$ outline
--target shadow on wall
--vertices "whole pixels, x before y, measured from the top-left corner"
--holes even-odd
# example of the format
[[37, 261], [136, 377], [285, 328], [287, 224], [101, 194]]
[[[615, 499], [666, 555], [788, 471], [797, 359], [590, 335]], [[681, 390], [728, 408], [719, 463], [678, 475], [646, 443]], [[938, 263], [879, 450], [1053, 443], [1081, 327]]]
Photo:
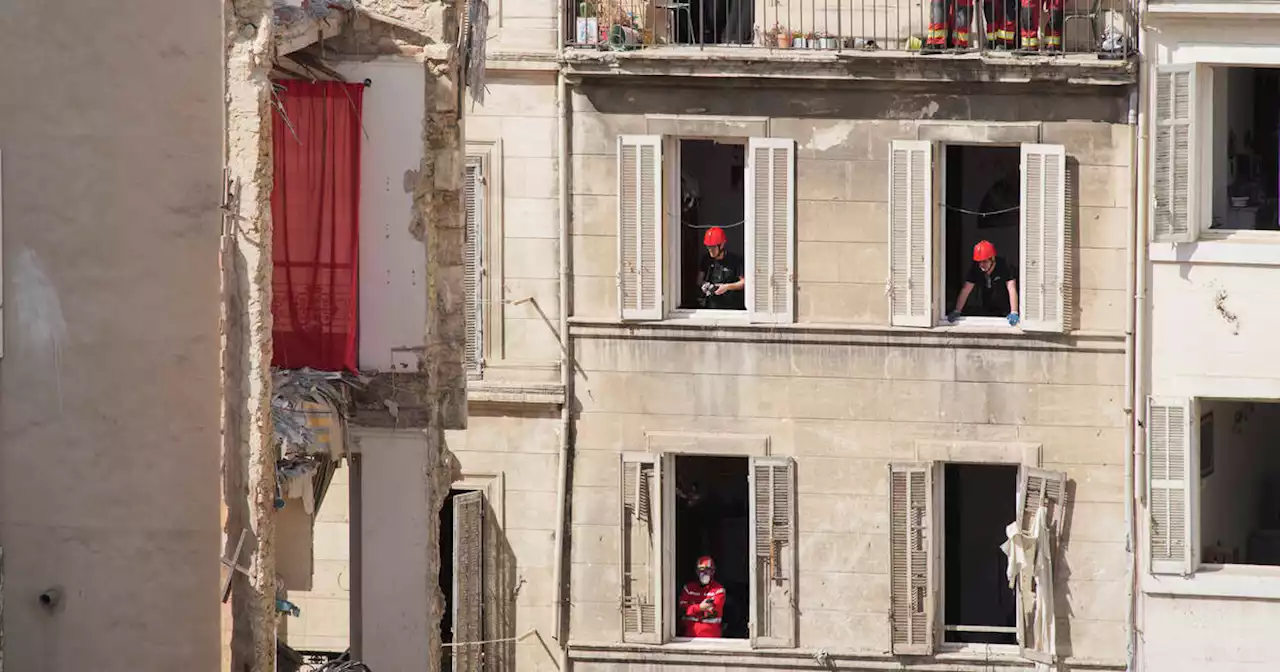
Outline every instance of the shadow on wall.
[[1069, 585], [1072, 570], [1066, 561], [1074, 515], [1074, 505], [1077, 500], [1077, 482], [1068, 478], [1065, 488], [1065, 503], [1062, 521], [1062, 527], [1059, 531], [1057, 545], [1054, 551], [1054, 588], [1057, 644], [1057, 654], [1059, 661], [1072, 656], [1071, 617], [1075, 614], [1071, 604], [1072, 597]]
[[[1127, 88], [1103, 92], [1094, 87], [1059, 84], [1044, 86], [1011, 84], [985, 85], [965, 85], [939, 82], [925, 85], [893, 81], [890, 87], [861, 82], [856, 89], [816, 88], [811, 82], [806, 86], [779, 84], [747, 88], [740, 82], [733, 82], [733, 95], [714, 95], [718, 84], [712, 83], [661, 86], [631, 79], [623, 86], [596, 84], [578, 87], [578, 92], [590, 101], [591, 109], [574, 109], [605, 114], [667, 114], [829, 119], [1024, 122], [1096, 121], [1121, 124], [1127, 122]], [[948, 93], [937, 93], [942, 85]]]

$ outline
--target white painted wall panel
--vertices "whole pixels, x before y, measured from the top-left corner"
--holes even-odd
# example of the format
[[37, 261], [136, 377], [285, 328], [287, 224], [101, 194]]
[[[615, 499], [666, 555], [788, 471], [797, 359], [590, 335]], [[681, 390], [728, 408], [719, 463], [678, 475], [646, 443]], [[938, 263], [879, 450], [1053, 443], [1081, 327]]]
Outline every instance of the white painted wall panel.
[[361, 369], [387, 371], [404, 365], [416, 370], [417, 354], [395, 349], [423, 346], [425, 325], [425, 248], [409, 231], [413, 200], [412, 190], [422, 158], [421, 139], [424, 110], [424, 66], [401, 60], [345, 64], [337, 69], [352, 82], [369, 78], [373, 85], [365, 90], [362, 117], [364, 132], [361, 161], [359, 365]]

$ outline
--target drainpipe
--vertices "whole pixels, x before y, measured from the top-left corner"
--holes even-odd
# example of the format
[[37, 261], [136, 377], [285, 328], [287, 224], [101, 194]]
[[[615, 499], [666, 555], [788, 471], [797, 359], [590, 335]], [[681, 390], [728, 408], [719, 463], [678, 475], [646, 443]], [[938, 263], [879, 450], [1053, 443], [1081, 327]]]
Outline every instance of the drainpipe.
[[1137, 5], [1136, 37], [1139, 57], [1137, 84], [1130, 94], [1128, 121], [1131, 133], [1131, 163], [1134, 167], [1134, 183], [1131, 190], [1130, 206], [1134, 224], [1131, 231], [1129, 257], [1131, 268], [1129, 283], [1131, 300], [1127, 302], [1126, 357], [1127, 417], [1130, 423], [1126, 436], [1126, 454], [1125, 507], [1128, 560], [1129, 560], [1126, 610], [1127, 642], [1127, 671], [1137, 671], [1137, 620], [1141, 572], [1139, 560], [1142, 556], [1137, 547], [1140, 529], [1137, 517], [1139, 497], [1145, 504], [1145, 488], [1137, 488], [1139, 474], [1145, 483], [1145, 440], [1147, 348], [1145, 344], [1147, 318], [1148, 212], [1146, 194], [1148, 165], [1145, 94], [1145, 60], [1142, 56], [1146, 46], [1145, 33], [1146, 0], [1138, 0]]
[[[567, 672], [568, 652], [568, 631], [564, 617], [567, 594], [564, 577], [565, 556], [568, 552], [566, 540], [568, 528], [566, 500], [569, 493], [569, 477], [571, 453], [572, 354], [569, 335], [570, 250], [569, 155], [569, 113], [568, 88], [562, 62], [557, 65], [557, 96], [558, 134], [557, 163], [559, 182], [558, 204], [559, 208], [559, 332], [562, 349], [561, 360], [561, 381], [564, 392], [561, 419], [556, 508], [556, 544], [553, 574], [555, 584], [554, 635], [559, 645], [558, 658], [558, 671]], [[558, 54], [563, 52], [565, 24], [565, 0], [558, 1]]]

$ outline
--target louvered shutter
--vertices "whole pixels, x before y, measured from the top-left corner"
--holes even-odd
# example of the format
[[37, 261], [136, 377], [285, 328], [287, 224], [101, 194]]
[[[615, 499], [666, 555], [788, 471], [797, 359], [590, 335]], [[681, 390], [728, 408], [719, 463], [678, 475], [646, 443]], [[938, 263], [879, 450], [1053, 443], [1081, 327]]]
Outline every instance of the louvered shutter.
[[1067, 258], [1070, 251], [1066, 245], [1069, 238], [1065, 206], [1066, 192], [1066, 152], [1062, 145], [1023, 144], [1021, 150], [1021, 264], [1019, 286], [1019, 301], [1023, 330], [1060, 333], [1065, 329], [1066, 309], [1070, 293]]
[[464, 177], [464, 224], [465, 228], [464, 259], [465, 321], [466, 328], [465, 368], [469, 377], [476, 378], [481, 375], [484, 362], [484, 295], [485, 291], [484, 246], [485, 210], [483, 165], [480, 159], [472, 157], [466, 161]]
[[[1055, 560], [1056, 544], [1068, 504], [1066, 498], [1066, 487], [1067, 481], [1065, 473], [1027, 467], [1023, 467], [1020, 471], [1018, 494], [1018, 506], [1019, 524], [1024, 533], [1032, 534], [1037, 511], [1042, 505], [1046, 510], [1046, 521], [1050, 537], [1039, 546], [1038, 552], [1049, 554], [1050, 564]], [[1048, 642], [1036, 641], [1032, 618], [1034, 605], [1023, 604], [1021, 592], [1017, 592], [1017, 636], [1022, 657], [1046, 664], [1052, 664], [1054, 647]]]
[[1156, 67], [1154, 87], [1151, 182], [1152, 186], [1152, 236], [1155, 241], [1176, 243], [1193, 242], [1197, 237], [1194, 178], [1194, 125], [1195, 85], [1193, 65], [1165, 65]]
[[629, 642], [656, 643], [661, 639], [660, 621], [663, 601], [661, 575], [661, 538], [662, 520], [660, 514], [660, 471], [657, 458], [653, 455], [624, 453], [621, 460], [621, 591], [620, 602], [623, 639]]
[[794, 321], [795, 197], [795, 142], [785, 138], [751, 138], [748, 143], [746, 197], [746, 289], [749, 320], [755, 323], [790, 323]]
[[481, 642], [485, 640], [483, 629], [484, 559], [483, 544], [484, 501], [482, 492], [475, 491], [457, 495], [453, 499], [453, 520], [454, 558], [452, 620], [453, 630], [453, 672], [473, 672], [483, 669], [483, 650]]
[[935, 636], [933, 605], [934, 542], [932, 510], [933, 474], [929, 464], [892, 464], [890, 468], [890, 521], [891, 641], [893, 653], [897, 655], [927, 655], [933, 652]]
[[933, 147], [929, 141], [892, 141], [890, 156], [889, 232], [890, 264], [889, 292], [891, 321], [894, 326], [933, 327]]
[[794, 462], [786, 457], [758, 457], [752, 459], [749, 480], [752, 494], [750, 544], [753, 551], [753, 560], [749, 569], [751, 586], [750, 633], [753, 646], [764, 648], [787, 648], [795, 646], [797, 557], [795, 511], [795, 485]]
[[662, 136], [619, 136], [617, 152], [618, 194], [618, 285], [620, 313], [623, 320], [657, 320], [662, 318], [663, 303], [662, 286], [662, 227], [663, 221], [662, 154]]
[[1152, 573], [1186, 575], [1194, 570], [1195, 546], [1193, 542], [1192, 521], [1195, 513], [1193, 498], [1196, 485], [1192, 446], [1192, 411], [1190, 399], [1162, 399], [1153, 397], [1148, 400], [1147, 430], [1148, 512], [1149, 527], [1148, 540]]

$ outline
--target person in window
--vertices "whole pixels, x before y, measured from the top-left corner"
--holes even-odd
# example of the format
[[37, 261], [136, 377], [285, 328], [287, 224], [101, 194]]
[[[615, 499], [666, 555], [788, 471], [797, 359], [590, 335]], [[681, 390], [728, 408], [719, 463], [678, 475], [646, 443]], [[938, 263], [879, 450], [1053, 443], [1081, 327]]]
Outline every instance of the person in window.
[[744, 299], [745, 278], [742, 259], [726, 250], [726, 235], [721, 227], [712, 227], [706, 231], [703, 242], [709, 254], [700, 261], [697, 282], [701, 293], [700, 303], [702, 307], [708, 309], [741, 310], [745, 308]]
[[683, 625], [683, 636], [695, 638], [722, 638], [722, 621], [726, 593], [722, 585], [714, 580], [715, 566], [711, 556], [701, 556], [697, 562], [697, 580], [688, 582], [683, 588], [678, 601]]
[[974, 246], [973, 259], [974, 263], [967, 274], [965, 282], [957, 298], [954, 310], [948, 314], [948, 321], [954, 323], [965, 311], [966, 306], [976, 287], [978, 291], [979, 305], [971, 308], [969, 314], [980, 316], [1005, 317], [1011, 326], [1016, 326], [1020, 320], [1018, 312], [1017, 272], [1003, 257], [997, 256], [995, 246], [985, 239]]

